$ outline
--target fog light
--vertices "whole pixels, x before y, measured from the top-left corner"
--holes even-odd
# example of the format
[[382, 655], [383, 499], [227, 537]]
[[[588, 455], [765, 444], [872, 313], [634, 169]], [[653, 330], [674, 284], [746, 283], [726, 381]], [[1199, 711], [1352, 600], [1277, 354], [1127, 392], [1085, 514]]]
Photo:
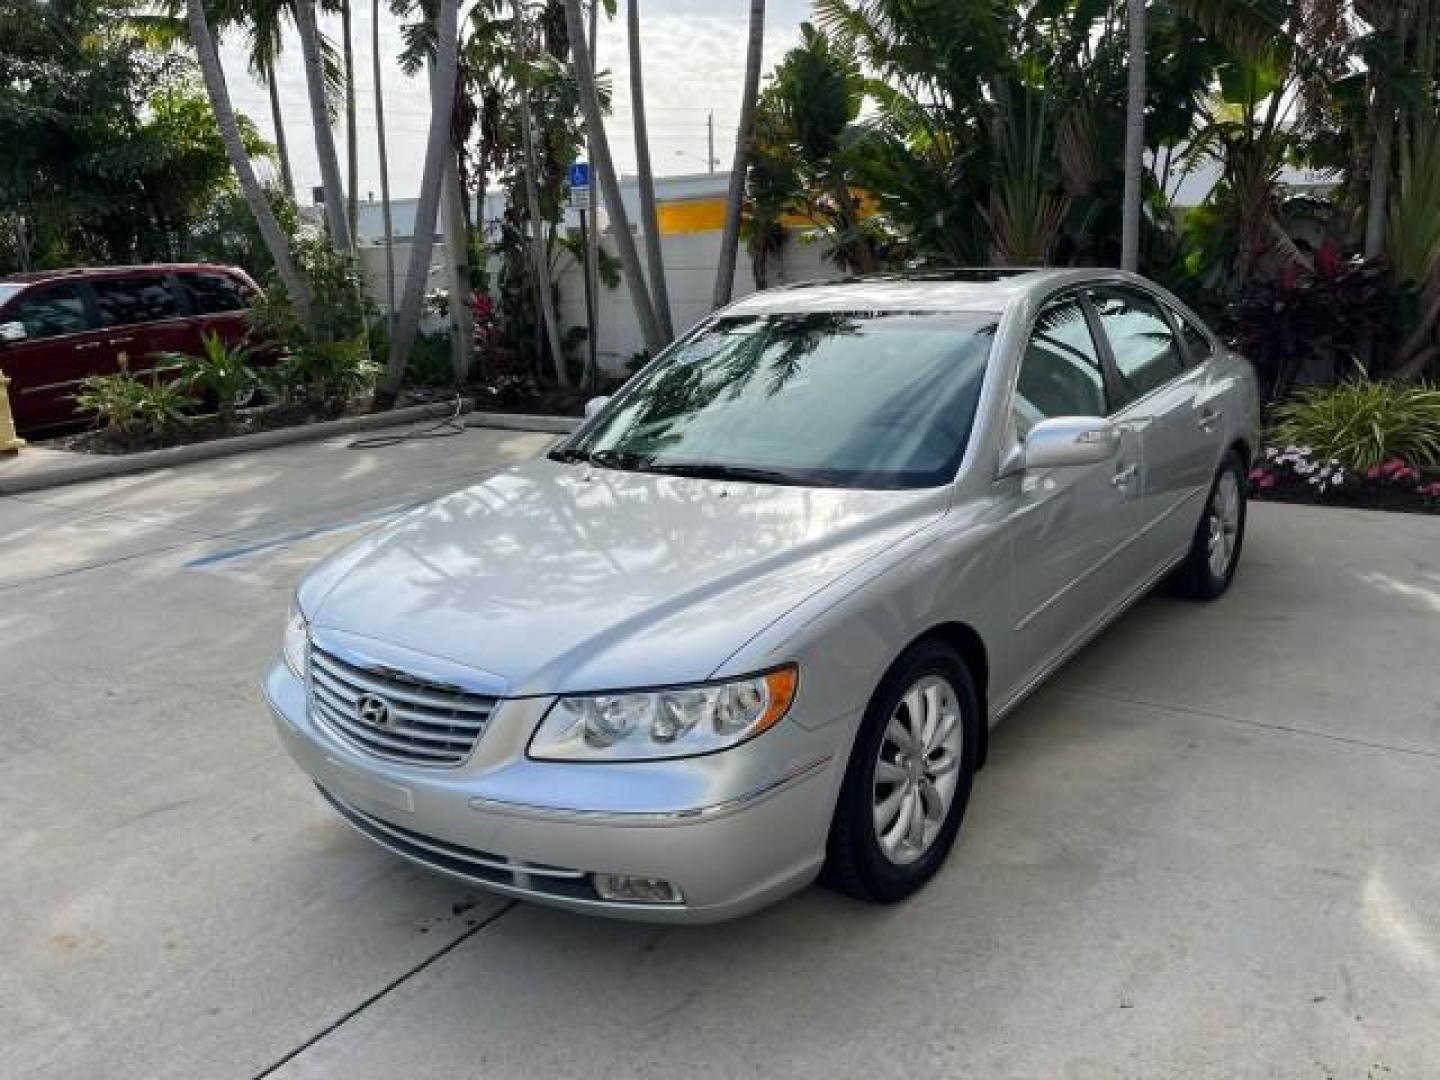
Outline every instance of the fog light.
[[666, 904], [682, 903], [683, 898], [678, 888], [664, 879], [626, 875], [597, 873], [593, 875], [593, 883], [596, 891], [602, 899], [613, 901]]

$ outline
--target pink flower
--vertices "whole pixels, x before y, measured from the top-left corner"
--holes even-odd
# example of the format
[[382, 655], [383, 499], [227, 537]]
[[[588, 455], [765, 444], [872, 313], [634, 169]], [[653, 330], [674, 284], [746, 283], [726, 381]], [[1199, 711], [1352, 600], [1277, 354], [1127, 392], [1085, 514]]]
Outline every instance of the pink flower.
[[1258, 487], [1265, 489], [1269, 489], [1275, 487], [1276, 483], [1276, 477], [1272, 474], [1266, 473], [1257, 480]]

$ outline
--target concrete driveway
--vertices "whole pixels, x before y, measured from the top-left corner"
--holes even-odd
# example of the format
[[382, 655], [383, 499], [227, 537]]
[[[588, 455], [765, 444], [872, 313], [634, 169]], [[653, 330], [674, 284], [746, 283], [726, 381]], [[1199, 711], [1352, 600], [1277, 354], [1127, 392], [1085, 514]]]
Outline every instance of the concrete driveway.
[[275, 649], [292, 583], [308, 563], [392, 513], [544, 447], [549, 436], [473, 431], [456, 438], [364, 451], [338, 440], [0, 501], [0, 1076], [21, 1078], [590, 1077], [1436, 1077], [1440, 1062], [1440, 519], [1257, 505], [1236, 589], [1214, 606], [1148, 599], [997, 730], [959, 844], [942, 875], [909, 904], [879, 910], [816, 888], [739, 924], [666, 930], [586, 919], [495, 899], [418, 871], [350, 834], [282, 755], [256, 690], [256, 675]]

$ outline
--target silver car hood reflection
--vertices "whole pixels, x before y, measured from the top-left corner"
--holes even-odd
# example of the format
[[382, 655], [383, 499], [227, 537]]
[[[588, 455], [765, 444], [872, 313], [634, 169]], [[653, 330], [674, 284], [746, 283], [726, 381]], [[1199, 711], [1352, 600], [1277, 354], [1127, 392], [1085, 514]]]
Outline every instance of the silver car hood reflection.
[[325, 561], [302, 584], [299, 601], [317, 629], [347, 631], [487, 672], [511, 696], [705, 680], [744, 643], [823, 586], [885, 552], [944, 513], [947, 491], [877, 491], [748, 484], [618, 471], [537, 459], [413, 511]]

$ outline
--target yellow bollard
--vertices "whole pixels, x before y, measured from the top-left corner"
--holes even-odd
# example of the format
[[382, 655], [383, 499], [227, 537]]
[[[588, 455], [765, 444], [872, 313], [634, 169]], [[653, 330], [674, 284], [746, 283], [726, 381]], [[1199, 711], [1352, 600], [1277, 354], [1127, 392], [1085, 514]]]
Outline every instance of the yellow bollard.
[[26, 445], [25, 441], [17, 436], [11, 411], [8, 393], [9, 379], [0, 371], [0, 454], [14, 453]]

